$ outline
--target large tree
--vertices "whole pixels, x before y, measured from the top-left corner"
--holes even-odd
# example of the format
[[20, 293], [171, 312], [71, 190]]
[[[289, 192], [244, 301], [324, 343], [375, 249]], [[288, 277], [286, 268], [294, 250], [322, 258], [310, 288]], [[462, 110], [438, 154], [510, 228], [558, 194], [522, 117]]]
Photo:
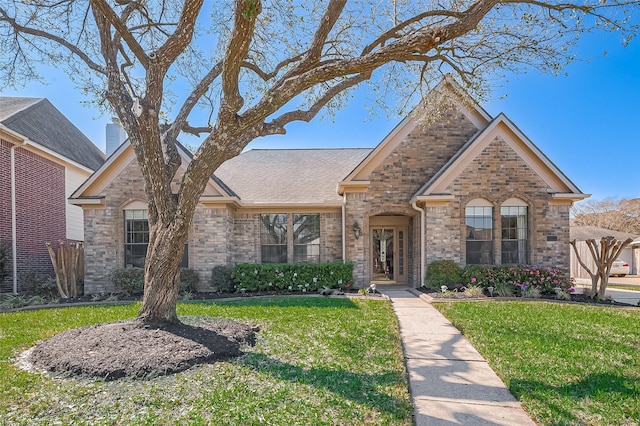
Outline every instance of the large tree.
[[[638, 0], [447, 0], [439, 1], [397, 0], [359, 1], [335, 0], [213, 0], [155, 0], [41, 0], [28, 2], [5, 0], [0, 7], [0, 59], [2, 84], [14, 84], [40, 77], [38, 71], [41, 63], [65, 68], [70, 78], [98, 104], [116, 114], [129, 136], [144, 178], [149, 214], [150, 238], [145, 268], [145, 291], [139, 318], [149, 321], [176, 321], [179, 265], [194, 210], [210, 176], [225, 161], [235, 156], [254, 138], [284, 133], [287, 124], [297, 120], [309, 121], [322, 110], [340, 107], [351, 89], [367, 80], [380, 94], [379, 101], [388, 103], [387, 91], [395, 92], [401, 109], [408, 110], [447, 73], [480, 100], [490, 81], [497, 81], [500, 71], [516, 71], [526, 66], [555, 73], [573, 59], [573, 47], [580, 34], [593, 28], [618, 31], [626, 42], [637, 30], [626, 20], [638, 5]], [[182, 131], [204, 136], [183, 177], [176, 197], [170, 185], [181, 163], [175, 145]], [[195, 123], [199, 107], [207, 110], [202, 123]]]

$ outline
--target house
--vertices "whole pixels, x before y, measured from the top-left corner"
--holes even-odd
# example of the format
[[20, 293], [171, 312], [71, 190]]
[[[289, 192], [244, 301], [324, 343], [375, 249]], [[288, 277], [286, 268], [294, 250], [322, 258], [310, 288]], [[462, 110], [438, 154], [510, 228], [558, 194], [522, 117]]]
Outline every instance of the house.
[[[612, 236], [618, 240], [624, 241], [630, 238], [635, 241], [623, 250], [618, 258], [628, 263], [629, 265], [630, 274], [638, 274], [640, 255], [639, 245], [640, 241], [638, 235], [601, 228], [594, 226], [578, 226], [572, 225], [570, 228], [570, 241], [576, 240], [576, 245], [582, 260], [592, 271], [596, 270], [595, 263], [585, 241], [589, 239], [593, 239], [597, 241], [606, 236]], [[578, 262], [574, 249], [571, 249], [570, 265], [571, 275], [572, 278], [586, 279], [590, 280], [590, 276]]]
[[60, 240], [73, 240], [80, 241], [84, 240], [83, 213], [81, 208], [68, 204], [67, 199], [75, 189], [91, 175], [104, 162], [104, 154], [45, 98], [0, 97], [0, 240], [11, 252], [12, 261], [6, 278], [0, 286], [1, 291], [17, 291], [20, 277], [28, 273], [52, 274], [53, 270], [46, 246], [46, 241], [56, 244]]
[[[251, 262], [311, 262], [346, 261], [354, 263], [354, 285], [362, 288], [373, 283], [394, 283], [417, 287], [422, 284], [426, 266], [434, 260], [449, 259], [461, 264], [535, 264], [569, 267], [569, 210], [573, 202], [587, 197], [503, 114], [493, 118], [477, 104], [463, 100], [466, 95], [448, 82], [440, 85], [462, 101], [428, 126], [414, 116], [407, 117], [373, 149], [313, 149], [251, 150], [224, 163], [214, 174], [199, 202], [182, 263], [200, 272], [202, 280], [206, 283], [214, 266]], [[71, 196], [71, 202], [85, 209], [85, 292], [110, 292], [109, 275], [115, 268], [143, 265], [148, 235], [146, 205], [142, 179], [132, 147], [126, 142]], [[191, 157], [181, 149], [183, 171]]]

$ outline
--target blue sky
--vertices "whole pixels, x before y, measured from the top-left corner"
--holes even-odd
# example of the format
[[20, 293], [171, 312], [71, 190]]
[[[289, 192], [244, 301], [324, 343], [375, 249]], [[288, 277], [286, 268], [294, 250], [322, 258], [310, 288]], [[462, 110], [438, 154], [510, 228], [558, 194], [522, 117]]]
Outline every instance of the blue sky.
[[[592, 198], [619, 197], [623, 198], [640, 197], [640, 40], [633, 41], [627, 48], [622, 46], [616, 34], [590, 34], [582, 40], [578, 50], [581, 60], [573, 63], [558, 77], [530, 71], [525, 74], [511, 76], [493, 92], [493, 100], [482, 106], [493, 116], [503, 111], [583, 192], [592, 194]], [[374, 147], [401, 119], [387, 119], [383, 113], [372, 119], [366, 109], [367, 93], [361, 89], [344, 110], [338, 112], [332, 120], [315, 120], [310, 123], [295, 123], [288, 127], [288, 135], [270, 137], [253, 142], [250, 147], [259, 148]], [[101, 149], [105, 149], [105, 125], [111, 119], [81, 105], [82, 93], [76, 90], [63, 73], [53, 70], [47, 73], [48, 85], [34, 83], [21, 90], [4, 90], [2, 96], [46, 97]]]

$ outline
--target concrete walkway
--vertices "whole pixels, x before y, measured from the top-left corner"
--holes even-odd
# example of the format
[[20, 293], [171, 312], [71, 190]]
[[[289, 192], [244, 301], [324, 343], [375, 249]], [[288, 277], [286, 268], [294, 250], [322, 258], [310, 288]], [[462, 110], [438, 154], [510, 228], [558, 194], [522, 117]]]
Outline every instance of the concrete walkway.
[[414, 409], [415, 424], [419, 426], [452, 425], [535, 425], [500, 379], [476, 350], [447, 319], [443, 316], [429, 303], [425, 302], [407, 289], [378, 289], [391, 300], [396, 315], [399, 321], [409, 379], [410, 390]]

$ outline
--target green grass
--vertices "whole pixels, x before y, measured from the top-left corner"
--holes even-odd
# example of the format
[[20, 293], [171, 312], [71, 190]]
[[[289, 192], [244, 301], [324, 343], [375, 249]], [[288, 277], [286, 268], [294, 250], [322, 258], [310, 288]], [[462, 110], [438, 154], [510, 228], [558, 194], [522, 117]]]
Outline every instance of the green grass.
[[261, 326], [257, 345], [235, 360], [206, 365], [150, 381], [126, 381], [105, 382], [69, 379], [54, 379], [38, 374], [25, 372], [13, 365], [16, 354], [38, 341], [70, 328], [135, 317], [139, 305], [81, 307], [5, 313], [0, 314], [0, 424], [129, 424], [248, 425], [367, 424], [410, 425], [412, 411], [397, 323], [390, 305], [382, 301], [298, 297], [249, 299], [233, 302], [200, 303], [196, 302], [178, 304], [178, 315], [204, 315], [234, 319]]
[[611, 284], [611, 283], [607, 285], [607, 288], [612, 288], [628, 290], [635, 291], [639, 291], [640, 293], [640, 286], [638, 285], [633, 285], [615, 284]]
[[640, 311], [538, 302], [458, 302], [433, 304], [458, 327], [486, 359], [537, 423], [547, 425], [640, 425]]

